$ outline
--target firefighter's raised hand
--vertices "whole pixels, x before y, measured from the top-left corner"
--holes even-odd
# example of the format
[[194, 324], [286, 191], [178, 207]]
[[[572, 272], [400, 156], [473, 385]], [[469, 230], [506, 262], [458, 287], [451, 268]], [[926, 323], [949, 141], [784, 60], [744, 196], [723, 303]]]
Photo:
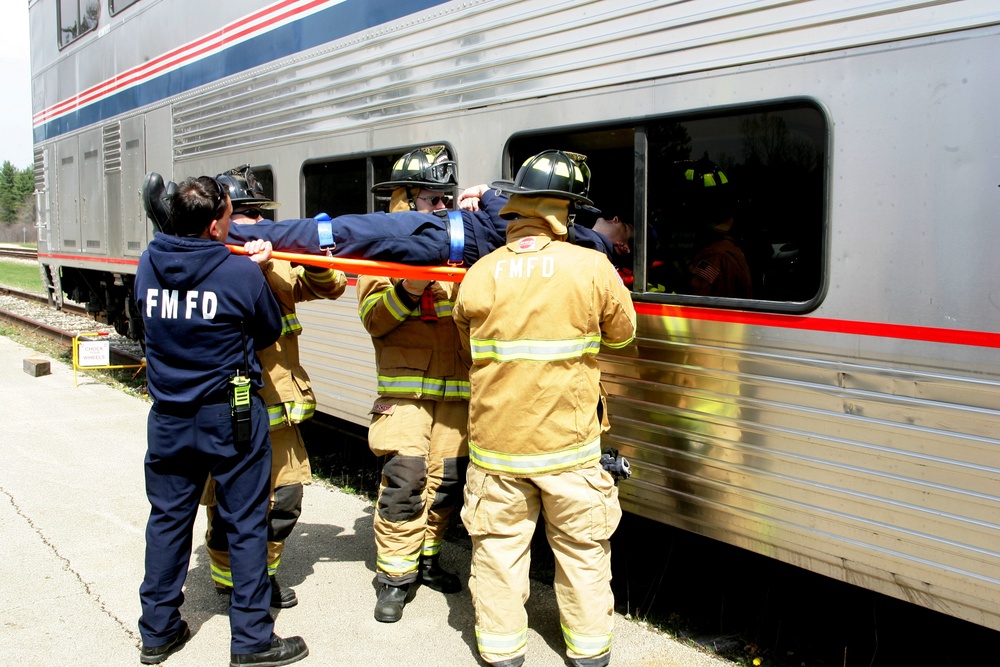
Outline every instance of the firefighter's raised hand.
[[253, 261], [259, 265], [263, 265], [270, 261], [272, 256], [272, 245], [269, 241], [259, 240], [253, 240], [244, 243], [244, 250], [250, 258]]

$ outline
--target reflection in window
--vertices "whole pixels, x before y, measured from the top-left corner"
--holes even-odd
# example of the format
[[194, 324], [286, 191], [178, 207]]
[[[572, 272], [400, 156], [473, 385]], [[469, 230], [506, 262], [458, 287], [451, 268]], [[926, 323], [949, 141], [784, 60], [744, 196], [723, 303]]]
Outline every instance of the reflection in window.
[[109, 0], [110, 13], [114, 15], [139, 1], [137, 0]]
[[819, 292], [823, 219], [823, 171], [826, 131], [822, 115], [812, 107], [803, 106], [689, 119], [668, 119], [652, 122], [647, 127], [649, 170], [647, 176], [647, 292], [779, 301], [808, 301]]
[[716, 114], [653, 119], [639, 124], [623, 124], [513, 137], [508, 144], [512, 177], [524, 159], [544, 149], [556, 148], [585, 154], [592, 173], [590, 197], [606, 219], [638, 224], [630, 254], [618, 254], [612, 259], [626, 283], [635, 292], [661, 296], [710, 297], [791, 303], [808, 301], [818, 294], [821, 282], [824, 197], [824, 171], [827, 131], [823, 115], [815, 108], [801, 103]]
[[100, 15], [100, 0], [59, 0], [58, 8], [59, 38], [60, 48], [69, 44], [85, 34], [97, 28]]

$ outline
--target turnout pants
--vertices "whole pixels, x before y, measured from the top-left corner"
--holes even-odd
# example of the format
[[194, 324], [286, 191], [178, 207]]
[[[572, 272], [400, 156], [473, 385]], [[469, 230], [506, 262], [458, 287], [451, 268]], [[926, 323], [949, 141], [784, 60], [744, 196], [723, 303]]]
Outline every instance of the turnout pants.
[[[270, 477], [270, 501], [267, 519], [267, 568], [269, 576], [274, 576], [280, 564], [286, 540], [291, 534], [301, 514], [303, 493], [303, 483], [311, 478], [311, 468], [301, 432], [296, 424], [286, 424], [270, 431], [272, 458]], [[217, 586], [232, 587], [232, 576], [229, 557], [227, 531], [223, 520], [216, 509], [214, 482], [210, 479], [201, 502], [206, 505], [208, 524], [206, 535], [206, 544], [211, 562], [211, 575]]]
[[527, 639], [527, 616], [524, 606], [529, 594], [529, 550], [539, 514], [544, 517], [547, 540], [555, 556], [555, 590], [567, 655], [571, 659], [596, 658], [611, 651], [614, 600], [610, 585], [610, 538], [622, 517], [613, 478], [595, 463], [593, 467], [523, 478], [489, 473], [472, 465], [469, 469], [461, 517], [471, 536], [473, 551], [469, 585], [475, 607], [477, 644], [482, 658], [490, 663], [525, 655]]
[[385, 584], [402, 585], [417, 580], [420, 556], [429, 557], [439, 553], [450, 516], [461, 501], [461, 492], [468, 460], [468, 403], [464, 401], [437, 401], [396, 398], [380, 398], [378, 402], [380, 413], [373, 416], [369, 432], [369, 446], [376, 456], [385, 456], [374, 523], [377, 552], [378, 581]]
[[234, 445], [229, 403], [209, 405], [176, 412], [161, 412], [155, 405], [148, 415], [148, 446], [145, 462], [146, 490], [151, 509], [146, 531], [145, 577], [139, 591], [142, 613], [138, 624], [143, 644], [150, 647], [164, 645], [176, 636], [181, 622], [179, 609], [184, 599], [182, 588], [188, 571], [193, 537], [193, 527], [206, 477], [211, 474], [217, 485], [218, 514], [226, 521], [234, 587], [230, 612], [232, 654], [254, 653], [271, 647], [274, 621], [269, 612], [270, 588], [266, 573], [266, 522], [268, 483], [271, 461], [266, 410], [258, 396], [252, 400], [252, 442]]

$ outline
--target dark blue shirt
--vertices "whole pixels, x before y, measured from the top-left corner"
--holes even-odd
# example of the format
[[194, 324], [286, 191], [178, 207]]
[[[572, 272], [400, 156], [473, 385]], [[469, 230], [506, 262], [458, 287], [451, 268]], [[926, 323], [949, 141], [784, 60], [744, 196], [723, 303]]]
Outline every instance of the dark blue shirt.
[[183, 238], [157, 233], [140, 259], [135, 281], [135, 300], [144, 323], [149, 394], [156, 404], [192, 406], [227, 400], [230, 378], [238, 371], [244, 375], [248, 366], [252, 385], [258, 390], [263, 385], [261, 370], [255, 351], [274, 344], [281, 332], [281, 313], [258, 265], [245, 256], [234, 255], [222, 243], [202, 238]]

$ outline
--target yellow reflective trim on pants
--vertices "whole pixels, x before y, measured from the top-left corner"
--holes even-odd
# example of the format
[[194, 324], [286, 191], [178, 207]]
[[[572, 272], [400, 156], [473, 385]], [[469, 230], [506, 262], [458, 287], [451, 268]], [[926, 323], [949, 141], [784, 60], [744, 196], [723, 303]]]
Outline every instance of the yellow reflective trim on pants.
[[586, 635], [572, 631], [563, 624], [561, 624], [564, 640], [568, 650], [583, 656], [597, 657], [611, 650], [612, 636], [610, 633], [605, 635]]
[[232, 570], [225, 570], [220, 568], [213, 563], [210, 567], [211, 575], [213, 581], [220, 585], [230, 588], [233, 588]]
[[509, 454], [489, 450], [479, 447], [470, 439], [469, 446], [470, 462], [485, 470], [523, 475], [549, 473], [561, 470], [578, 467], [599, 459], [601, 454], [600, 436], [594, 440], [566, 450], [537, 454]]
[[379, 570], [392, 577], [398, 577], [417, 570], [419, 561], [419, 552], [411, 555], [401, 557], [395, 556], [384, 556], [380, 554], [377, 557], [377, 566]]
[[478, 646], [480, 653], [499, 654], [511, 654], [517, 652], [526, 646], [528, 629], [527, 625], [519, 631], [512, 633], [494, 633], [483, 630], [477, 626], [475, 630]]
[[425, 541], [422, 546], [421, 553], [421, 557], [427, 557], [437, 555], [440, 551], [442, 547], [442, 541]]
[[268, 564], [268, 576], [271, 577], [275, 576], [276, 573], [281, 561], [280, 556], [272, 563]]

